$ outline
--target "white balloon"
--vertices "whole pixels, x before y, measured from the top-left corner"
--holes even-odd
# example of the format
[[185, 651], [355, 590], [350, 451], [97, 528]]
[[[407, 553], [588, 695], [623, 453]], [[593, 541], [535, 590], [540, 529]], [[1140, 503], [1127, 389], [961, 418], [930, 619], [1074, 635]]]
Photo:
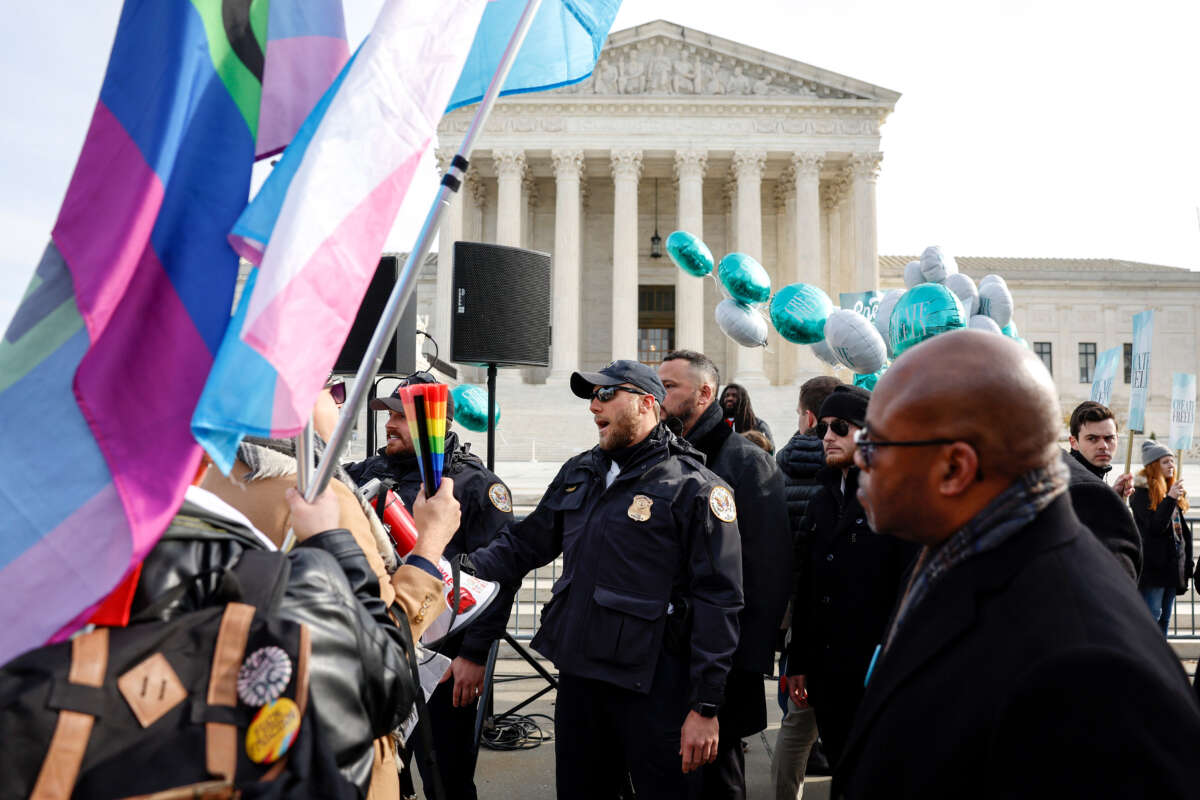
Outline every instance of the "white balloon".
[[982, 282], [979, 288], [979, 313], [991, 318], [1002, 328], [1011, 321], [1014, 304], [1013, 298], [1007, 286], [1001, 281]]
[[977, 314], [970, 317], [968, 321], [967, 327], [971, 329], [994, 333], [1002, 335], [1001, 327], [991, 318], [987, 316]]
[[753, 308], [730, 298], [720, 301], [715, 310], [715, 318], [722, 331], [738, 344], [747, 347], [760, 347], [766, 345], [768, 330], [767, 320]]
[[837, 359], [855, 373], [864, 374], [873, 373], [881, 369], [886, 361], [886, 346], [882, 337], [872, 323], [863, 316], [850, 309], [839, 309], [832, 312], [825, 322], [825, 338]]
[[874, 322], [875, 327], [881, 335], [887, 347], [889, 358], [892, 354], [888, 335], [890, 320], [893, 309], [904, 293], [904, 290], [892, 289], [887, 291], [880, 300]]
[[1001, 284], [1007, 286], [1005, 279], [1001, 276], [997, 274], [987, 274], [979, 282], [978, 286], [981, 288], [986, 284], [996, 282]]
[[945, 283], [949, 275], [958, 274], [958, 268], [955, 259], [950, 255], [944, 252], [940, 246], [929, 246], [923, 252], [920, 259], [920, 269], [925, 281], [936, 283]]
[[841, 368], [841, 365], [826, 339], [822, 339], [810, 345], [813, 352], [821, 361], [836, 368]]
[[907, 263], [904, 268], [903, 275], [904, 281], [907, 288], [911, 288], [921, 283], [925, 282], [921, 269], [921, 263], [918, 259]]
[[978, 290], [974, 281], [969, 275], [959, 272], [947, 276], [945, 284], [961, 301], [968, 316], [975, 316], [978, 311]]

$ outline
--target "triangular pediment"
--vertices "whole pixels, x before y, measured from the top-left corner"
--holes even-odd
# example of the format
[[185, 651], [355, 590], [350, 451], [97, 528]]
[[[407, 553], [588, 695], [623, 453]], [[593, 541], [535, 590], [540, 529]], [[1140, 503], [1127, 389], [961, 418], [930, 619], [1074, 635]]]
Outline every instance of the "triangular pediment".
[[637, 97], [696, 96], [736, 99], [807, 98], [811, 99], [876, 101], [891, 106], [900, 97], [899, 93], [774, 54], [669, 22], [660, 20], [612, 33], [608, 39], [591, 77], [581, 83], [555, 90], [554, 94]]

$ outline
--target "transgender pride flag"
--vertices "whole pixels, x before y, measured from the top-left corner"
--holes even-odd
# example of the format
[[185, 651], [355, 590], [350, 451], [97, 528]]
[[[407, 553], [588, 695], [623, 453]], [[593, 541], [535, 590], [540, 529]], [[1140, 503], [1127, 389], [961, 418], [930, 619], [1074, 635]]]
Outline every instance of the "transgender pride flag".
[[230, 470], [242, 435], [286, 436], [301, 430], [351, 327], [397, 213], [422, 156], [431, 145], [483, 13], [485, 0], [389, 0], [384, 6], [369, 37], [311, 113], [252, 204], [233, 227], [230, 239], [245, 258], [261, 265], [252, 272], [193, 420], [193, 433], [224, 472]]
[[175, 513], [201, 454], [190, 434], [188, 422], [228, 323], [238, 262], [225, 237], [247, 199], [260, 117], [267, 3], [246, 0], [129, 0], [124, 6], [95, 112], [47, 249], [0, 345], [0, 521], [0, 662], [77, 628], [154, 544]]

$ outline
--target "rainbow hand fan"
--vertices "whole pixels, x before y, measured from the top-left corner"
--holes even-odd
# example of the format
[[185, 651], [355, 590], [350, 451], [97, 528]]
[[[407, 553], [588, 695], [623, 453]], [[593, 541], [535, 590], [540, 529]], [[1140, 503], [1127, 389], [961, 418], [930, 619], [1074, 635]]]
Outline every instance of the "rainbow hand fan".
[[427, 497], [431, 497], [439, 489], [445, 463], [446, 401], [449, 389], [443, 384], [419, 384], [400, 388], [399, 395], [403, 404]]

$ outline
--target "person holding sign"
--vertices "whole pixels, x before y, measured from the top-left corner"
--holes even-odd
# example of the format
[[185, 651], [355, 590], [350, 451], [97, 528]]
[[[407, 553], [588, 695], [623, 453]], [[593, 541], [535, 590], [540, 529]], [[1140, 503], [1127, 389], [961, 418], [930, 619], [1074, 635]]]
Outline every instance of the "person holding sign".
[[[1116, 453], [1117, 427], [1113, 413], [1107, 406], [1091, 401], [1086, 401], [1075, 408], [1071, 415], [1069, 444], [1071, 448], [1070, 455], [1090, 472], [1103, 480], [1112, 468], [1112, 461]], [[1129, 472], [1118, 477], [1112, 488], [1123, 498], [1128, 498], [1133, 490], [1133, 476]]]
[[1178, 473], [1175, 456], [1163, 444], [1147, 439], [1142, 446], [1143, 470], [1139, 473], [1131, 502], [1133, 514], [1143, 538], [1144, 566], [1139, 588], [1162, 633], [1166, 635], [1176, 595], [1185, 593], [1193, 573], [1193, 550], [1191, 529], [1184, 515], [1190, 509], [1182, 480]]

